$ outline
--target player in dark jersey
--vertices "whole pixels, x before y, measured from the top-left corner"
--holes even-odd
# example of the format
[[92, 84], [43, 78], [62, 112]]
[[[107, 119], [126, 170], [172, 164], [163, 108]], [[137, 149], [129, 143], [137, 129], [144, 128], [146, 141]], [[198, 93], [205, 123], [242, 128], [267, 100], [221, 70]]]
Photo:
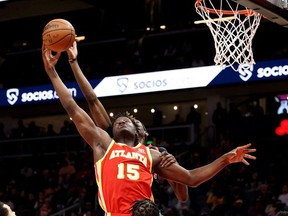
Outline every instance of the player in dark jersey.
[[[101, 128], [105, 130], [113, 137], [111, 124], [111, 120], [104, 107], [100, 100], [98, 98], [91, 85], [87, 79], [84, 75], [78, 63], [77, 58], [78, 55], [77, 44], [75, 41], [73, 45], [67, 52], [69, 59], [73, 59], [75, 61], [69, 61], [72, 70], [76, 80], [85, 98], [88, 103], [89, 109], [95, 123]], [[169, 181], [168, 181], [175, 193], [178, 199], [183, 202], [187, 201], [188, 197], [188, 190], [187, 186]], [[138, 130], [138, 137], [140, 143], [145, 144], [147, 139], [148, 133], [144, 125], [139, 120], [135, 120], [137, 124]], [[168, 166], [172, 163], [176, 161], [175, 157], [166, 151], [162, 151], [165, 157], [161, 164], [163, 167]], [[127, 113], [127, 115], [133, 116]]]
[[[132, 216], [131, 209], [135, 200], [148, 199], [152, 200], [153, 197], [149, 197], [149, 189], [151, 192], [151, 187], [147, 187], [150, 178], [148, 174], [152, 175], [152, 169], [162, 177], [181, 184], [191, 187], [195, 187], [209, 180], [230, 164], [241, 162], [249, 166], [247, 159], [256, 159], [256, 157], [249, 154], [257, 151], [254, 148], [250, 149], [251, 144], [240, 146], [224, 154], [207, 165], [190, 170], [181, 167], [178, 163], [174, 163], [169, 166], [164, 168], [160, 165], [161, 160], [161, 153], [152, 149], [148, 150], [143, 144], [139, 143], [137, 127], [135, 121], [128, 116], [119, 116], [112, 125], [113, 133], [113, 138], [105, 131], [96, 125], [89, 115], [80, 107], [77, 104], [71, 95], [68, 89], [62, 81], [57, 73], [55, 66], [61, 54], [61, 51], [55, 54], [43, 45], [42, 48], [42, 56], [45, 70], [60, 100], [61, 104], [73, 121], [79, 133], [91, 148], [94, 156], [97, 183], [99, 187], [104, 186], [103, 191], [98, 194], [98, 198], [103, 205], [105, 199], [110, 205], [106, 206], [102, 206], [107, 216]], [[115, 205], [113, 201], [114, 191], [109, 189], [109, 183], [115, 184], [123, 179], [127, 183], [123, 184], [117, 184], [118, 190], [122, 192], [126, 199], [122, 202], [120, 198]], [[109, 177], [109, 172], [104, 177], [99, 170], [109, 170], [114, 159], [119, 160], [117, 166], [113, 166], [114, 172], [118, 175]], [[134, 190], [132, 196], [128, 196], [131, 188], [130, 183], [140, 190]], [[107, 182], [103, 184], [103, 177]], [[117, 178], [117, 182], [112, 180]], [[123, 210], [122, 205], [126, 206]], [[145, 190], [141, 190], [143, 186]], [[111, 156], [107, 157], [108, 153]], [[117, 149], [122, 147], [124, 149]]]
[[[188, 196], [188, 191], [187, 187], [184, 186], [175, 182], [168, 180], [167, 180], [169, 184], [173, 190], [177, 198], [180, 202], [183, 202], [187, 201], [189, 194]], [[161, 181], [159, 181], [159, 177], [155, 172], [154, 174], [154, 180], [152, 185], [152, 189], [154, 196], [155, 203], [159, 206], [161, 210], [162, 206], [161, 200], [159, 195], [159, 191], [161, 187]], [[144, 144], [147, 142], [147, 138], [149, 134], [145, 126], [139, 120], [135, 120], [136, 123], [138, 128], [139, 137], [141, 137], [141, 141], [140, 142]], [[162, 153], [163, 154], [169, 154], [166, 148], [159, 146], [161, 147], [154, 146], [150, 144], [147, 146], [152, 149], [156, 150]], [[168, 166], [169, 164], [167, 166], [168, 161], [169, 160], [163, 160], [161, 163], [164, 167]], [[175, 162], [177, 162], [176, 160], [175, 158]]]

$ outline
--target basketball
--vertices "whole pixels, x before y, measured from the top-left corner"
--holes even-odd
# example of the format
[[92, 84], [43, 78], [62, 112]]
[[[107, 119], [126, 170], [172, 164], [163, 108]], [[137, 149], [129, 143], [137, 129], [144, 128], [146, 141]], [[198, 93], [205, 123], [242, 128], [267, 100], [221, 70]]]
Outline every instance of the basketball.
[[70, 47], [72, 46], [76, 36], [74, 27], [71, 23], [64, 19], [54, 19], [47, 23], [43, 30], [42, 37], [43, 42], [46, 47], [51, 50], [57, 52], [61, 52], [66, 50]]

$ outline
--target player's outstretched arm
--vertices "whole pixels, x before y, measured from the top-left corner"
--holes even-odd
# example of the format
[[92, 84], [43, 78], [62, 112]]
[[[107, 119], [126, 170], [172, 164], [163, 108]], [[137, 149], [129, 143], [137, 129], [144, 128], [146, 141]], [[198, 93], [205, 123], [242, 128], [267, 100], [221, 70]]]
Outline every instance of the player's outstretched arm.
[[42, 57], [44, 64], [45, 70], [50, 79], [63, 107], [72, 119], [76, 126], [78, 131], [83, 138], [91, 147], [94, 151], [94, 156], [97, 156], [97, 152], [102, 155], [103, 151], [97, 151], [99, 147], [107, 149], [111, 141], [110, 137], [107, 133], [96, 126], [93, 121], [87, 113], [81, 108], [77, 104], [71, 95], [68, 89], [62, 81], [57, 72], [55, 68], [56, 63], [57, 63], [61, 53], [59, 52], [53, 55], [51, 50], [47, 49], [43, 44], [42, 49]]
[[83, 73], [78, 63], [77, 58], [78, 54], [77, 43], [75, 40], [72, 47], [70, 47], [67, 51], [68, 56], [70, 65], [73, 72], [75, 78], [87, 102], [88, 103], [90, 112], [97, 126], [105, 130], [109, 127], [111, 126], [111, 121], [103, 105], [98, 98], [91, 85]]
[[223, 155], [207, 165], [190, 170], [188, 170], [180, 166], [179, 164], [175, 163], [168, 167], [162, 168], [160, 165], [160, 153], [155, 151], [151, 152], [153, 160], [153, 166], [156, 173], [165, 178], [174, 181], [187, 185], [191, 187], [196, 187], [201, 184], [209, 180], [217, 174], [228, 165], [232, 163], [236, 163], [241, 162], [245, 164], [245, 165], [249, 165], [248, 159], [256, 160], [256, 157], [249, 154], [256, 152], [256, 148], [249, 148], [251, 144], [240, 146]]
[[[186, 202], [188, 199], [189, 198], [188, 189], [187, 185], [184, 185], [180, 183], [169, 180], [167, 180], [170, 185], [172, 188], [178, 200], [182, 202]], [[176, 159], [172, 154], [168, 153], [166, 149], [163, 151], [162, 151], [160, 156], [161, 158], [160, 166], [164, 168], [164, 167], [168, 167], [174, 163], [178, 163]]]

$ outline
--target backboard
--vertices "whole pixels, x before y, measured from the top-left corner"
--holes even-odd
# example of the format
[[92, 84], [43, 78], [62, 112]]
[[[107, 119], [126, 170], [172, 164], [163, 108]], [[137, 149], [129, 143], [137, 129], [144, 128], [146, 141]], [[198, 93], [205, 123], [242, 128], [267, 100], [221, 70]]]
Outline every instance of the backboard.
[[284, 27], [288, 28], [288, 0], [232, 0], [246, 7], [254, 10], [261, 14], [267, 19]]

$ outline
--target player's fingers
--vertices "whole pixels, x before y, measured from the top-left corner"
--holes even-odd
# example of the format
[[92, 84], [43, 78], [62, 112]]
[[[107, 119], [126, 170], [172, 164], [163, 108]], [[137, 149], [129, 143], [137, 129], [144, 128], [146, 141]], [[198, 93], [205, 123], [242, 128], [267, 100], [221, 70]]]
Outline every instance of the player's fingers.
[[246, 153], [251, 153], [256, 152], [256, 149], [254, 148], [252, 149], [246, 149]]
[[256, 160], [256, 157], [252, 155], [246, 154], [245, 153], [244, 157], [249, 159]]
[[167, 167], [171, 165], [172, 164], [174, 163], [170, 161], [165, 160], [167, 161], [165, 161], [160, 164], [162, 168], [163, 167]]
[[247, 148], [251, 146], [253, 144], [249, 143], [247, 144], [242, 146], [243, 148]]
[[245, 165], [250, 165], [250, 163], [243, 158], [242, 161]]
[[237, 149], [240, 150], [247, 150], [251, 145], [251, 143], [241, 146], [238, 146]]
[[161, 156], [165, 156], [169, 154], [168, 153], [167, 151], [163, 151], [162, 153], [161, 151]]
[[45, 56], [47, 60], [50, 60], [50, 54], [48, 50], [46, 49], [44, 53]]
[[162, 159], [160, 163], [161, 167], [165, 167], [167, 164], [168, 162], [169, 164], [169, 158], [166, 157]]
[[160, 164], [164, 167], [167, 167], [171, 165], [172, 165], [172, 164], [177, 162], [174, 156], [170, 155], [164, 160], [162, 160], [162, 164]]
[[172, 164], [176, 163], [176, 160], [172, 159], [174, 160], [169, 161], [169, 164], [167, 161], [167, 166], [171, 166]]

